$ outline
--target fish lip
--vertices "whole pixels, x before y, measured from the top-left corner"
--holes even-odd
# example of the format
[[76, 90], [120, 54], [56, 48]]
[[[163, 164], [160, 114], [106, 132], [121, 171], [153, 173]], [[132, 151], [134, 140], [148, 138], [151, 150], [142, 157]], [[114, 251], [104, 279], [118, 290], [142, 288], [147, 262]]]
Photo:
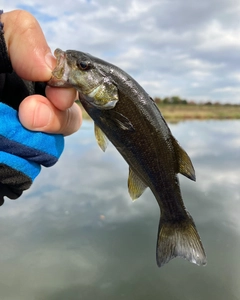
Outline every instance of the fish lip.
[[48, 85], [52, 86], [56, 86], [67, 87], [71, 85], [68, 83], [69, 79], [70, 67], [68, 66], [66, 52], [62, 51], [61, 49], [57, 48], [54, 52], [54, 54], [57, 60], [56, 66], [52, 72], [52, 76], [50, 80], [48, 81]]
[[56, 79], [61, 79], [63, 77], [65, 68], [66, 54], [65, 52], [60, 49], [57, 48], [54, 52], [54, 54], [57, 60], [57, 63], [55, 68], [52, 73], [54, 77], [58, 78]]

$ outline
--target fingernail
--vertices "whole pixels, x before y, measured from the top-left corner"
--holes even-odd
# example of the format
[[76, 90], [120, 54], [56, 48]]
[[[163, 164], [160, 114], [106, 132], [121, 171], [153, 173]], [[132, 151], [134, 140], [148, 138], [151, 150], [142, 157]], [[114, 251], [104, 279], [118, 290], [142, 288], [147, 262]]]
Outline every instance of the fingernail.
[[45, 127], [49, 124], [51, 119], [52, 113], [51, 109], [45, 104], [43, 103], [39, 103], [35, 108], [33, 124], [33, 127], [36, 129], [41, 129]]
[[45, 55], [45, 61], [48, 66], [51, 70], [53, 70], [56, 64], [56, 58], [51, 54], [53, 53], [49, 52]]

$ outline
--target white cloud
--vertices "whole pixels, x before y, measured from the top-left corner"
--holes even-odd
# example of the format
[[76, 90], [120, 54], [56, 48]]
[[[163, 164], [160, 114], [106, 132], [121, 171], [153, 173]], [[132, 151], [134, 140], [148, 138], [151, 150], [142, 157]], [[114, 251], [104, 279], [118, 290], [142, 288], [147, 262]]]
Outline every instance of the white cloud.
[[[19, 199], [14, 202], [8, 200], [1, 208], [0, 230], [1, 270], [0, 276], [2, 297], [8, 299], [33, 299], [41, 295], [41, 298], [56, 299], [70, 295], [72, 286], [76, 286], [87, 295], [92, 295], [90, 291], [97, 286], [104, 288], [112, 285], [116, 286], [121, 277], [138, 287], [143, 272], [160, 272], [156, 268], [154, 260], [154, 251], [159, 215], [158, 205], [149, 189], [133, 204], [127, 192], [127, 167], [118, 153], [111, 145], [104, 154], [97, 146], [93, 134], [93, 122], [84, 122], [82, 129], [66, 139], [66, 148], [60, 161], [52, 168], [43, 170], [30, 189]], [[234, 265], [236, 269], [236, 278], [239, 278], [239, 268], [238, 257], [240, 228], [239, 185], [239, 141], [240, 121], [216, 121], [202, 122], [194, 121], [170, 125], [174, 135], [192, 159], [197, 173], [197, 183], [192, 182], [181, 176], [181, 188], [184, 202], [194, 219], [203, 241], [211, 265], [208, 272], [203, 272], [204, 283], [207, 275], [211, 279], [214, 271], [223, 275], [220, 279], [215, 277], [210, 285], [219, 289], [226, 278], [226, 272], [232, 275]], [[181, 274], [182, 267], [178, 268], [179, 260], [167, 266], [170, 271], [167, 275], [171, 281], [172, 272]], [[214, 267], [221, 261], [226, 261], [227, 268], [222, 273]], [[185, 263], [187, 280], [191, 280], [193, 267]], [[73, 287], [73, 298], [77, 293]], [[135, 281], [138, 270], [140, 277]], [[194, 292], [188, 298], [194, 298]], [[217, 251], [221, 248], [226, 251]], [[99, 290], [95, 293], [99, 296]]]
[[240, 43], [239, 36], [240, 32], [239, 28], [227, 28], [217, 20], [212, 20], [208, 25], [206, 29], [201, 33], [202, 41], [201, 45], [198, 47], [202, 50], [206, 50], [204, 51], [210, 50], [215, 52], [225, 48], [232, 48], [236, 50], [240, 47]]
[[[87, 52], [116, 64], [132, 75], [147, 91], [151, 96], [167, 96], [177, 92], [182, 98], [201, 99], [206, 98], [210, 100], [240, 102], [236, 90], [236, 86], [239, 81], [234, 75], [238, 72], [240, 56], [240, 44], [239, 40], [240, 28], [238, 20], [240, 8], [239, 4], [232, 0], [225, 0], [220, 3], [216, 0], [205, 1], [161, 1], [155, 0], [147, 1], [114, 1], [106, 0], [100, 1], [70, 0], [67, 5], [63, 2], [55, 0], [48, 2], [37, 0], [10, 1], [3, 0], [2, 6], [6, 10], [20, 7], [31, 11], [39, 21], [50, 45], [53, 50], [58, 47], [65, 50], [70, 48]], [[218, 89], [229, 90], [229, 95], [225, 92], [216, 93]]]

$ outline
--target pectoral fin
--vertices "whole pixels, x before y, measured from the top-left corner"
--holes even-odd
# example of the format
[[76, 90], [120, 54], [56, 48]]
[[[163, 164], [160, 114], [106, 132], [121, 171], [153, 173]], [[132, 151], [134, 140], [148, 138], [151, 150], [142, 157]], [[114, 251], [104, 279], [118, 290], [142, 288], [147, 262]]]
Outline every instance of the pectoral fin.
[[113, 115], [113, 120], [117, 126], [121, 129], [125, 131], [134, 131], [134, 129], [133, 125], [129, 119], [123, 115], [119, 113], [114, 111], [115, 112], [111, 112], [112, 117]]
[[177, 172], [180, 173], [190, 179], [194, 181], [196, 180], [195, 171], [193, 166], [191, 160], [188, 155], [181, 147], [173, 136], [172, 135], [172, 140], [175, 152], [177, 157], [178, 163], [178, 168]]
[[100, 128], [95, 124], [94, 125], [94, 130], [96, 139], [98, 144], [101, 149], [105, 152], [106, 148], [107, 148], [108, 140], [106, 136]]
[[116, 86], [116, 85], [107, 80], [97, 87], [90, 93], [88, 95], [92, 101], [91, 100], [91, 104], [100, 109], [104, 109], [105, 110], [114, 108], [119, 99], [118, 94], [118, 90]]
[[130, 195], [132, 199], [133, 200], [134, 200], [141, 196], [144, 191], [147, 187], [131, 168], [129, 168], [128, 186], [128, 190]]
[[101, 121], [106, 125], [112, 129], [116, 127], [124, 131], [135, 131], [135, 129], [133, 126], [133, 125], [129, 119], [122, 114], [118, 112], [114, 111], [110, 111], [108, 112], [106, 111], [104, 115], [104, 117], [100, 117]]

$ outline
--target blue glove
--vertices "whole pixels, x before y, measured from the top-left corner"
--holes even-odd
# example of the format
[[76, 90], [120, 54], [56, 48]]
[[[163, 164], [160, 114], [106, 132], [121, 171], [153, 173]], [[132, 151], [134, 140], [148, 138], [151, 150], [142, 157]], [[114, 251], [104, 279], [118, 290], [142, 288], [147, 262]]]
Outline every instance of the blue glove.
[[64, 139], [62, 135], [58, 134], [49, 134], [30, 131], [22, 126], [19, 120], [17, 111], [11, 107], [3, 103], [0, 103], [0, 205], [2, 205], [4, 201], [3, 197], [6, 196], [11, 199], [16, 199], [21, 195], [23, 191], [29, 188], [33, 181], [39, 173], [42, 165], [46, 167], [50, 167], [56, 163], [64, 148]]
[[[0, 22], [0, 205], [4, 204], [4, 195], [11, 199], [15, 199], [19, 197], [23, 191], [29, 188], [33, 181], [39, 173], [41, 169], [41, 165], [49, 167], [56, 163], [63, 150], [64, 144], [64, 140], [62, 135], [51, 135], [39, 132], [33, 132], [24, 128], [19, 121], [17, 111], [22, 100], [32, 94], [38, 94], [45, 95], [45, 83], [27, 81], [22, 79], [13, 71], [11, 62], [8, 54], [4, 36], [4, 24]], [[0, 16], [4, 12], [0, 9]]]

